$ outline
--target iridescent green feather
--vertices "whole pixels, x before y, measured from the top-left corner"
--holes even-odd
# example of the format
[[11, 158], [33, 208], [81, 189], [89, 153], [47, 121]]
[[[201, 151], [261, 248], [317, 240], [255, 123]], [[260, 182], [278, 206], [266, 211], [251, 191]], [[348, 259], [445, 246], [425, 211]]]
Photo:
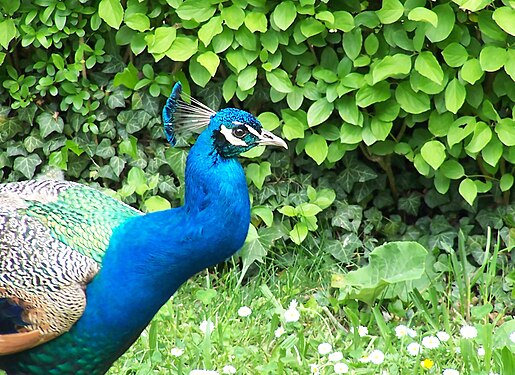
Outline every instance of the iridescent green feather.
[[53, 236], [84, 255], [100, 262], [108, 246], [113, 229], [127, 219], [140, 214], [140, 212], [123, 203], [96, 190], [82, 187], [71, 187], [59, 193], [57, 200], [52, 202], [29, 201], [25, 213], [38, 219], [49, 227]]

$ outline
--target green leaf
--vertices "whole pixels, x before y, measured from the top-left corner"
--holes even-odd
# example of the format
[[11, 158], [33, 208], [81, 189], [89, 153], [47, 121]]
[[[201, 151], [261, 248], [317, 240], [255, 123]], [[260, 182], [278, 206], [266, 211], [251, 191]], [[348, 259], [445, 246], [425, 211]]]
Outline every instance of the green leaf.
[[395, 93], [395, 97], [400, 105], [402, 109], [409, 113], [416, 114], [422, 113], [430, 109], [430, 100], [428, 95], [420, 91], [415, 93], [411, 88], [409, 82], [401, 82], [397, 87]]
[[442, 52], [445, 61], [449, 66], [454, 67], [458, 67], [463, 65], [467, 61], [468, 57], [468, 53], [466, 49], [460, 43], [453, 42], [448, 45]]
[[305, 239], [306, 238], [308, 233], [308, 229], [306, 225], [302, 222], [297, 222], [294, 227], [289, 233], [290, 238], [294, 243], [298, 245], [302, 243]]
[[500, 47], [488, 45], [481, 50], [479, 58], [480, 65], [483, 70], [489, 72], [493, 72], [498, 70], [503, 67], [507, 59], [507, 54], [506, 49]]
[[270, 85], [276, 90], [281, 93], [288, 93], [293, 91], [293, 86], [287, 72], [281, 69], [275, 69], [270, 72], [266, 72], [266, 78]]
[[144, 14], [138, 13], [132, 13], [128, 14], [126, 13], [124, 19], [125, 17], [125, 24], [130, 28], [137, 31], [142, 32], [147, 31], [150, 27], [150, 21], [148, 17]]
[[501, 177], [500, 182], [500, 187], [501, 191], [506, 192], [504, 191], [509, 191], [512, 187], [514, 183], [514, 176], [511, 174], [505, 174]]
[[201, 87], [205, 87], [210, 80], [212, 76], [210, 72], [203, 66], [197, 61], [192, 58], [189, 63], [189, 71], [191, 78], [195, 83]]
[[494, 11], [493, 16], [494, 21], [505, 31], [510, 35], [515, 36], [515, 9], [507, 6], [502, 6], [504, 7], [499, 7]]
[[[220, 16], [213, 17], [198, 30], [198, 37], [201, 42], [207, 47], [215, 36], [223, 32], [222, 19]], [[215, 52], [218, 51], [214, 48]]]
[[472, 85], [483, 76], [484, 72], [478, 59], [474, 58], [465, 62], [461, 69], [461, 76], [464, 80]]
[[245, 17], [245, 25], [250, 31], [254, 33], [254, 32], [258, 31], [262, 33], [266, 32], [268, 23], [266, 16], [262, 13], [253, 11], [248, 13], [247, 13]]
[[416, 154], [413, 160], [415, 168], [416, 168], [418, 172], [424, 176], [428, 176], [430, 172], [430, 168], [429, 164], [425, 161], [421, 154]]
[[477, 196], [477, 187], [473, 180], [467, 178], [463, 180], [462, 180], [459, 186], [459, 192], [462, 197], [472, 206]]
[[237, 31], [244, 22], [245, 18], [245, 14], [244, 10], [237, 5], [233, 5], [226, 7], [222, 8], [221, 15], [226, 25], [230, 28]]
[[311, 127], [322, 123], [328, 119], [332, 113], [334, 108], [334, 104], [328, 102], [326, 98], [321, 98], [313, 103], [308, 110], [307, 114], [307, 118], [308, 124]]
[[214, 14], [217, 8], [208, 0], [186, 0], [177, 8], [176, 12], [180, 19], [187, 20], [194, 20], [198, 22], [204, 22], [210, 19]]
[[369, 264], [356, 270], [340, 275], [333, 275], [331, 286], [336, 288], [340, 288], [346, 299], [357, 299], [371, 305], [375, 300], [381, 297], [381, 293], [389, 286], [401, 283], [406, 283], [403, 288], [413, 288], [406, 282], [420, 279], [424, 274], [426, 265], [427, 251], [423, 246], [416, 242], [404, 241], [392, 242], [376, 247], [369, 255]]
[[320, 135], [316, 134], [312, 134], [307, 137], [305, 148], [306, 153], [319, 165], [326, 159], [328, 152], [328, 146], [325, 138]]
[[8, 50], [9, 44], [12, 39], [16, 36], [16, 31], [17, 33], [16, 27], [12, 19], [8, 18], [7, 18], [0, 22], [0, 44], [4, 49]]
[[124, 13], [120, 0], [101, 0], [99, 4], [98, 13], [100, 17], [110, 26], [118, 30], [123, 19]]
[[149, 43], [148, 50], [150, 53], [157, 54], [165, 53], [169, 49], [176, 37], [176, 29], [172, 27], [159, 27], [155, 29], [153, 37], [151, 40], [151, 43]]
[[408, 19], [410, 20], [417, 21], [421, 21], [429, 23], [434, 27], [436, 28], [438, 25], [438, 18], [437, 14], [429, 9], [422, 7], [416, 7], [411, 10], [408, 14]]
[[[515, 80], [515, 49], [509, 49], [507, 52], [507, 57], [506, 61], [504, 65], [504, 68], [506, 72], [511, 78], [514, 82]], [[1, 65], [1, 60], [0, 63]]]
[[305, 119], [303, 121], [297, 117], [289, 114], [287, 111], [282, 111], [282, 115], [284, 123], [282, 130], [285, 137], [289, 140], [300, 138], [304, 138], [304, 132], [308, 127]]
[[169, 58], [174, 61], [185, 61], [192, 57], [198, 50], [198, 40], [194, 38], [190, 37], [182, 36], [178, 36], [173, 42], [171, 46], [166, 53]]
[[284, 1], [279, 3], [272, 13], [271, 18], [275, 25], [281, 30], [286, 30], [292, 24], [296, 17], [297, 13], [296, 7], [292, 1]]
[[429, 51], [422, 51], [417, 57], [415, 63], [415, 69], [422, 75], [426, 77], [436, 83], [440, 85], [443, 81], [444, 75], [443, 71], [434, 55]]
[[218, 68], [220, 61], [219, 57], [213, 52], [211, 51], [206, 51], [198, 56], [197, 58], [197, 62], [203, 66], [210, 73], [212, 77], [214, 77]]
[[465, 148], [465, 150], [469, 152], [474, 154], [478, 153], [489, 143], [492, 138], [492, 131], [486, 123], [482, 122], [478, 122], [475, 126], [473, 136], [472, 138]]
[[152, 212], [170, 209], [172, 207], [171, 206], [170, 202], [166, 199], [160, 196], [154, 196], [147, 198], [144, 202], [145, 212]]
[[442, 164], [446, 158], [446, 150], [444, 145], [438, 141], [434, 140], [425, 143], [421, 149], [421, 154], [424, 159], [433, 169], [437, 170]]
[[373, 65], [371, 70], [372, 78], [372, 83], [373, 85], [390, 77], [395, 77], [402, 76], [408, 74], [411, 70], [411, 60], [410, 56], [401, 53], [385, 57], [377, 63]]
[[495, 126], [495, 131], [498, 136], [500, 141], [506, 146], [511, 147], [515, 146], [515, 120], [508, 118], [504, 118], [499, 121]]
[[40, 134], [42, 138], [46, 138], [50, 134], [53, 132], [62, 133], [64, 126], [64, 122], [62, 118], [56, 114], [52, 115], [52, 114], [48, 112], [44, 112], [36, 117], [36, 121], [39, 125], [40, 129]]
[[258, 189], [262, 189], [265, 180], [267, 176], [271, 175], [271, 164], [268, 162], [263, 162], [259, 163], [252, 163], [248, 165], [245, 170], [247, 178], [254, 183], [254, 184]]
[[342, 39], [343, 41], [343, 46], [346, 56], [352, 60], [356, 59], [360, 53], [362, 46], [362, 34], [360, 28], [356, 28], [344, 34]]
[[383, 81], [371, 86], [365, 85], [358, 90], [356, 94], [356, 105], [362, 108], [367, 107], [375, 103], [387, 101], [391, 96], [390, 86], [387, 81]]
[[462, 83], [458, 79], [454, 78], [447, 86], [445, 90], [445, 105], [448, 110], [453, 113], [456, 114], [460, 108], [461, 108], [465, 101], [466, 95], [466, 90]]
[[403, 14], [404, 10], [404, 6], [400, 1], [396, 0], [382, 0], [382, 6], [380, 10], [376, 11], [378, 17], [382, 24], [389, 24], [393, 23], [399, 19]]
[[315, 35], [319, 34], [325, 30], [326, 30], [326, 28], [323, 23], [313, 18], [305, 18], [300, 24], [300, 29], [302, 34], [307, 38], [311, 37]]
[[445, 40], [451, 33], [454, 27], [455, 21], [455, 10], [448, 4], [450, 3], [446, 3], [437, 6], [432, 9], [434, 13], [438, 16], [438, 25], [435, 27], [429, 24], [426, 27], [426, 35], [429, 40], [433, 43], [439, 42]]
[[488, 144], [482, 149], [481, 154], [484, 161], [493, 167], [496, 167], [503, 153], [503, 146], [497, 137], [493, 136]]
[[333, 11], [334, 20], [334, 24], [330, 27], [340, 30], [344, 32], [348, 32], [352, 30], [355, 26], [354, 19], [352, 15], [349, 12], [345, 11], [335, 11], [334, 13]]
[[440, 166], [439, 170], [446, 178], [453, 179], [458, 179], [464, 176], [464, 169], [463, 167], [458, 161], [454, 160], [447, 160]]
[[31, 179], [34, 175], [36, 167], [42, 163], [41, 158], [36, 154], [31, 154], [25, 157], [21, 155], [14, 160], [13, 169], [23, 174], [27, 179]]
[[296, 216], [305, 216], [303, 217], [311, 216], [315, 216], [320, 212], [323, 210], [318, 206], [314, 204], [310, 203], [303, 203], [301, 204], [295, 208]]
[[243, 70], [238, 76], [237, 82], [240, 89], [244, 91], [250, 90], [251, 88], [255, 87], [257, 80], [257, 76], [258, 72], [257, 67], [253, 66], [249, 66]]

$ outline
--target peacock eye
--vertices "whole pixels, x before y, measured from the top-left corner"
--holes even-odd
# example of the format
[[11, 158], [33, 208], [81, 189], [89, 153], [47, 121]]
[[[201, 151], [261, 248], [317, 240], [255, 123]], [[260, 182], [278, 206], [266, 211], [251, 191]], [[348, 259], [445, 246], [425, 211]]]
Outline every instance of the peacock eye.
[[245, 128], [239, 127], [232, 129], [232, 133], [235, 137], [239, 138], [243, 138], [246, 134], [247, 136], [248, 131]]

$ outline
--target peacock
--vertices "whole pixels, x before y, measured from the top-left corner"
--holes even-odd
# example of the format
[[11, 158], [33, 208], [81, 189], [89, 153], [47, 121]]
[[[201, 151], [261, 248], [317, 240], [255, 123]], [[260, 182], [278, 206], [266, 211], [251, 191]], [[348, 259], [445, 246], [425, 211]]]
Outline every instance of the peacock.
[[273, 145], [288, 148], [284, 140], [263, 128], [258, 119], [248, 112], [233, 107], [216, 111], [183, 93], [181, 83], [177, 81], [163, 109], [164, 132], [171, 145], [175, 145], [178, 132], [201, 131], [188, 155], [186, 164], [184, 206], [145, 214], [93, 188], [73, 182], [44, 179], [0, 184], [0, 367], [9, 374], [84, 375], [104, 374], [116, 359], [129, 348], [159, 309], [187, 279], [202, 270], [225, 260], [236, 252], [244, 243], [250, 222], [250, 201], [243, 168], [237, 159], [238, 155], [259, 145]]

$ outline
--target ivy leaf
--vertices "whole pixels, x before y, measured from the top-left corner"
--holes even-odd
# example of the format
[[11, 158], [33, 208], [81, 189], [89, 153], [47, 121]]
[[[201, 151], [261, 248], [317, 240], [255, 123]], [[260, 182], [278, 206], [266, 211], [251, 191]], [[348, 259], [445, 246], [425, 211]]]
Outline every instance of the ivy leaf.
[[403, 211], [410, 215], [415, 216], [417, 215], [421, 204], [421, 196], [415, 193], [410, 193], [407, 197], [403, 197], [399, 198], [398, 205], [399, 210]]
[[99, 4], [99, 8], [98, 13], [100, 17], [110, 26], [118, 30], [123, 19], [124, 11], [121, 4], [121, 1], [117, 0], [101, 0]]
[[459, 192], [462, 197], [472, 206], [477, 196], [477, 187], [473, 180], [467, 178], [463, 180], [462, 181], [459, 186]]
[[445, 92], [445, 105], [448, 110], [453, 113], [456, 114], [460, 108], [461, 108], [465, 101], [466, 95], [466, 90], [462, 83], [458, 79], [454, 78], [447, 86]]
[[279, 3], [272, 13], [271, 18], [277, 27], [281, 30], [285, 31], [292, 24], [296, 17], [297, 13], [296, 7], [292, 1], [284, 1]]
[[334, 104], [328, 102], [326, 98], [321, 98], [316, 101], [312, 104], [308, 110], [307, 115], [308, 126], [312, 127], [322, 123], [328, 119], [332, 113], [334, 108]]
[[326, 159], [328, 152], [328, 147], [326, 139], [322, 136], [317, 134], [311, 134], [307, 139], [306, 143], [305, 148], [306, 153], [319, 165]]
[[439, 141], [434, 140], [425, 143], [421, 149], [421, 154], [424, 159], [433, 169], [437, 170], [442, 164], [446, 158], [445, 146]]
[[64, 123], [63, 119], [59, 116], [52, 115], [48, 112], [44, 112], [36, 117], [36, 123], [39, 124], [41, 137], [44, 138], [53, 132], [62, 133], [64, 127]]
[[31, 155], [17, 157], [14, 161], [13, 168], [17, 171], [23, 174], [27, 179], [31, 179], [34, 175], [35, 170], [37, 166], [41, 164], [42, 162], [41, 158], [36, 154], [29, 154]]
[[439, 85], [442, 84], [443, 79], [444, 75], [443, 71], [434, 55], [429, 51], [422, 51], [417, 57], [415, 63], [415, 69], [422, 75]]
[[140, 130], [147, 125], [152, 116], [143, 110], [132, 111], [134, 110], [130, 110], [128, 111], [123, 111], [118, 114], [117, 119], [122, 124], [126, 125], [126, 129], [129, 134], [135, 133]]

